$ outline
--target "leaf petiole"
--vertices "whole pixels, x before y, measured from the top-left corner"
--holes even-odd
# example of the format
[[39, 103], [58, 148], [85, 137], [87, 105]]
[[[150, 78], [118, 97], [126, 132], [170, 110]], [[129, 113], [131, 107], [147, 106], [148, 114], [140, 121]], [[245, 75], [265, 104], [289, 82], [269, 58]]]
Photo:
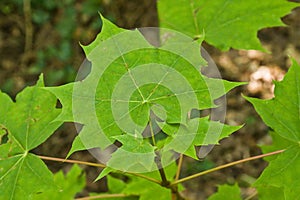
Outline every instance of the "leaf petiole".
[[209, 173], [223, 169], [229, 167], [246, 162], [258, 159], [269, 156], [278, 154], [283, 152], [286, 150], [282, 149], [284, 150], [280, 150], [264, 154], [259, 155], [236, 161], [226, 164], [220, 166], [195, 174], [192, 175], [178, 180], [176, 180], [171, 183], [170, 182], [170, 186], [179, 184], [180, 183], [196, 178]]
[[122, 194], [104, 194], [100, 195], [86, 197], [78, 198], [74, 199], [76, 200], [88, 200], [97, 199], [116, 198], [121, 197], [119, 198], [123, 197], [127, 197], [130, 195]]
[[[80, 164], [90, 166], [102, 168], [106, 168], [107, 166], [103, 164], [98, 163], [88, 162], [76, 160], [64, 159], [60, 158], [52, 157], [37, 155], [40, 159], [45, 160], [55, 161], [60, 162], [71, 163], [76, 164]], [[161, 185], [161, 181], [158, 180], [144, 175], [130, 172], [128, 172], [118, 171], [121, 173], [130, 174], [138, 177], [143, 178], [147, 180], [158, 184]]]

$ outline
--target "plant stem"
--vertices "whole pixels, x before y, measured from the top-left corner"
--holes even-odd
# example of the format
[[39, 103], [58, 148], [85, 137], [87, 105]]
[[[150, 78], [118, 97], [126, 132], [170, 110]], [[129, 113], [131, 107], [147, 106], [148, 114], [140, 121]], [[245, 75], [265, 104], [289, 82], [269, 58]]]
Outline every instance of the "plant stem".
[[178, 162], [177, 170], [175, 178], [176, 182], [179, 178], [180, 174], [183, 160], [183, 154], [180, 154], [180, 156]]
[[161, 185], [165, 187], [169, 185], [171, 183], [167, 180], [164, 170], [163, 166], [162, 168], [161, 158], [159, 154], [159, 152], [156, 152], [155, 162], [159, 171], [160, 175], [162, 180]]
[[178, 190], [178, 186], [176, 185], [172, 185], [171, 186], [170, 181], [167, 180], [165, 172], [163, 167], [162, 166], [161, 162], [161, 158], [158, 151], [156, 154], [155, 161], [160, 174], [162, 180], [160, 185], [163, 187], [170, 189], [172, 193], [172, 200], [183, 200], [183, 199], [179, 193]]
[[254, 192], [249, 196], [246, 198], [244, 199], [246, 200], [250, 200], [257, 195], [257, 190], [254, 191], [256, 192]]
[[92, 196], [80, 198], [76, 198], [75, 200], [88, 200], [97, 199], [108, 198], [112, 198], [121, 197], [119, 198], [123, 197], [127, 197], [129, 195], [123, 194], [101, 194], [103, 195]]
[[106, 166], [103, 164], [88, 162], [76, 160], [72, 160], [59, 158], [54, 157], [42, 156], [38, 155], [38, 157], [44, 160], [47, 160], [61, 162], [70, 163], [77, 164], [81, 164], [89, 166], [97, 167], [101, 168], [105, 168]]
[[130, 174], [138, 177], [143, 178], [147, 180], [158, 184], [161, 185], [161, 181], [158, 180], [144, 175], [136, 173], [128, 172], [124, 172], [120, 171], [121, 173]]
[[[61, 162], [77, 164], [80, 164], [90, 166], [102, 168], [106, 168], [106, 165], [97, 163], [88, 162], [76, 160], [72, 160], [59, 158], [44, 156], [36, 155], [40, 158], [44, 160], [47, 160]], [[121, 173], [129, 174], [142, 178], [147, 179], [149, 181], [159, 184], [161, 184], [161, 181], [155, 179], [144, 175], [130, 172], [126, 172], [118, 171]]]
[[196, 178], [209, 173], [216, 171], [232, 166], [246, 162], [253, 160], [259, 159], [265, 157], [278, 154], [283, 152], [286, 150], [279, 150], [277, 151], [276, 151], [260, 155], [251, 157], [244, 159], [233, 162], [216, 167], [199, 173], [193, 175], [177, 180], [176, 180], [169, 185], [173, 186], [171, 185], [176, 185], [183, 182], [190, 180], [194, 178]]
[[156, 146], [156, 143], [154, 135], [153, 127], [152, 122], [152, 120], [151, 117], [149, 123], [151, 135], [152, 139], [153, 145]]

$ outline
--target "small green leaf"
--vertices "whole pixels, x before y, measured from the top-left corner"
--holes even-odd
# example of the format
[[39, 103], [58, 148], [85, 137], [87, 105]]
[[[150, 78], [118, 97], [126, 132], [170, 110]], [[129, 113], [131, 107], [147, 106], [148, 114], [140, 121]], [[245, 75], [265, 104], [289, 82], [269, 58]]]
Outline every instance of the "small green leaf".
[[114, 172], [115, 172], [115, 170], [109, 167], [106, 167], [106, 169], [105, 167], [94, 181], [95, 182], [101, 179], [109, 174], [109, 173]]
[[[220, 140], [227, 137], [234, 132], [241, 128], [241, 126], [231, 126], [223, 124], [219, 122], [213, 121], [209, 121], [208, 116], [203, 118], [196, 118], [189, 120], [187, 127], [183, 126], [180, 126], [177, 133], [175, 135], [173, 131], [170, 133], [171, 137], [167, 139], [164, 150], [168, 150], [171, 149], [179, 153], [182, 153], [195, 159], [198, 159], [194, 147], [195, 146], [218, 144]], [[162, 129], [162, 130], [166, 131], [170, 130], [174, 130], [174, 127], [178, 127], [178, 125], [173, 125], [167, 124], [163, 125], [159, 123]]]
[[208, 86], [208, 87], [210, 90], [210, 94], [214, 100], [222, 96], [234, 88], [239, 86], [247, 84], [246, 82], [232, 82], [225, 80], [213, 78], [209, 78], [205, 77], [205, 81]]
[[150, 182], [144, 179], [138, 178], [140, 179], [134, 179], [130, 182], [129, 182], [127, 186], [124, 190], [123, 192], [126, 194], [131, 195], [135, 195], [139, 196], [139, 200], [159, 199], [171, 199], [171, 193], [169, 189], [162, 187], [159, 185], [155, 183]]
[[[124, 180], [119, 179], [109, 175], [108, 177], [107, 175], [107, 182], [108, 192], [99, 194], [93, 193], [90, 194], [90, 196], [102, 195], [107, 194], [124, 194], [123, 190], [127, 187], [128, 183], [123, 181]], [[99, 200], [101, 199], [102, 200], [137, 200], [140, 198], [137, 196], [130, 196], [126, 197], [118, 197], [112, 198], [114, 197], [106, 198], [99, 198]]]
[[222, 200], [226, 199], [235, 200], [242, 200], [241, 195], [240, 189], [238, 185], [239, 184], [236, 184], [231, 186], [229, 185], [224, 185], [218, 186], [218, 192], [212, 195], [207, 199], [209, 200]]
[[[171, 193], [169, 189], [162, 187], [156, 183], [151, 182], [147, 180], [133, 175], [129, 175], [125, 182], [122, 180], [113, 177], [109, 175], [107, 176], [109, 192], [110, 194], [115, 193], [120, 193], [125, 194], [130, 196], [126, 197], [120, 199], [142, 199], [146, 200], [153, 199], [171, 199]], [[172, 163], [164, 168], [166, 178], [170, 181], [174, 180], [175, 175], [177, 171], [177, 167], [175, 162]], [[159, 172], [157, 170], [152, 172], [147, 173], [143, 173], [143, 175], [157, 180], [161, 179]], [[185, 188], [179, 183], [179, 191], [183, 190]], [[113, 169], [109, 171], [114, 171]]]
[[123, 146], [113, 153], [111, 158], [106, 165], [111, 168], [118, 169], [125, 172], [129, 171], [134, 172], [146, 172], [154, 170], [156, 167], [154, 160], [155, 157], [154, 148], [149, 142], [147, 142], [141, 138], [138, 138], [127, 135], [123, 135], [119, 136], [115, 136], [114, 138], [121, 142]]
[[[140, 197], [139, 200], [160, 199], [171, 199], [171, 193], [169, 189], [160, 186], [160, 185], [138, 177], [130, 176], [131, 180], [123, 191], [123, 193], [130, 195], [137, 195]], [[176, 163], [173, 162], [173, 163], [165, 167], [164, 169], [166, 176], [166, 178], [170, 181], [174, 180], [174, 179], [177, 169]], [[146, 173], [143, 175], [159, 180], [161, 179], [159, 172], [157, 170], [152, 172]], [[180, 183], [179, 188], [180, 186], [183, 190], [183, 186]]]
[[50, 189], [43, 193], [38, 194], [34, 196], [34, 199], [39, 200], [48, 200], [51, 196], [51, 199], [54, 199], [73, 200], [76, 194], [76, 193], [81, 192], [85, 185], [85, 175], [80, 167], [76, 165], [73, 165], [69, 172], [65, 175], [64, 175], [62, 171], [60, 171], [54, 175], [54, 181], [57, 187], [51, 190]]
[[126, 186], [126, 183], [123, 181], [119, 179], [115, 178], [111, 176], [108, 176], [107, 179], [107, 185], [109, 189], [109, 192], [112, 193], [121, 193]]

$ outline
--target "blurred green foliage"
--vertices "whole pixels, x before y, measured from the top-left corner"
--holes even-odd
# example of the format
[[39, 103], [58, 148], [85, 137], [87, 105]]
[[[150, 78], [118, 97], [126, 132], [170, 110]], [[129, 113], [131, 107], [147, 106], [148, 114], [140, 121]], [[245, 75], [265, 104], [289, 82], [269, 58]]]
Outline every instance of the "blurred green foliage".
[[182, 176], [187, 176], [198, 173], [202, 171], [204, 171], [212, 168], [215, 167], [215, 163], [208, 159], [205, 159], [201, 161], [196, 161], [188, 162], [184, 169]]
[[[44, 73], [46, 85], [56, 85], [74, 81], [77, 70], [84, 58], [84, 56], [79, 43], [86, 44], [91, 42], [96, 34], [100, 31], [101, 23], [98, 12], [105, 12], [101, 4], [102, 0], [53, 0], [49, 1], [29, 0], [31, 7], [31, 20], [33, 27], [33, 48], [31, 54], [30, 61], [25, 63], [26, 69], [19, 73], [20, 77], [24, 78], [25, 86], [35, 82], [40, 73]], [[0, 16], [4, 18], [8, 18], [13, 15], [19, 15], [20, 19], [24, 19], [24, 10], [23, 5], [25, 0], [0, 0]], [[16, 84], [8, 72], [1, 84], [0, 89], [11, 94]], [[21, 59], [27, 56], [15, 54], [14, 61], [15, 68], [20, 67]], [[44, 41], [40, 39], [42, 30], [44, 33]], [[25, 26], [24, 20], [21, 22]], [[4, 27], [1, 31], [5, 31]], [[25, 35], [22, 36], [24, 40]], [[18, 41], [20, 43], [25, 41]]]

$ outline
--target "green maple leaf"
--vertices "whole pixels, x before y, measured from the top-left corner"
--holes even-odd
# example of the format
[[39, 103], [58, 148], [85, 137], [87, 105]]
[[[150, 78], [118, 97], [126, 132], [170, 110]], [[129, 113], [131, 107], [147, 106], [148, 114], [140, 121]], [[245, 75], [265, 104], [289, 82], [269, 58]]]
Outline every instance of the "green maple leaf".
[[[94, 196], [104, 194], [123, 194], [123, 190], [127, 187], [128, 183], [124, 182], [124, 181], [109, 175], [108, 177], [107, 175], [107, 182], [108, 192], [106, 193], [96, 194], [98, 193], [91, 193], [90, 196]], [[118, 197], [112, 198], [114, 197], [106, 198], [100, 198], [98, 199], [105, 200], [137, 200], [140, 198], [137, 196], [129, 196], [127, 197]]]
[[[113, 175], [107, 175], [108, 189], [108, 194], [124, 194], [129, 196], [124, 197], [112, 198], [100, 198], [103, 199], [119, 199], [130, 200], [137, 199], [141, 200], [158, 199], [171, 199], [171, 193], [170, 189], [162, 187], [156, 183], [151, 182], [147, 180], [133, 175], [129, 175], [126, 179], [126, 183], [123, 179], [121, 180], [112, 176]], [[175, 175], [177, 171], [176, 163], [172, 163], [172, 164], [164, 168], [165, 174], [167, 179], [171, 181], [174, 180]], [[161, 179], [160, 175], [158, 171], [154, 171], [152, 172], [142, 174], [144, 175], [157, 180]], [[185, 188], [179, 183], [179, 191], [181, 191]], [[91, 196], [98, 195], [102, 195], [100, 194], [91, 194]]]
[[275, 98], [268, 100], [260, 100], [247, 97], [246, 99], [251, 102], [266, 124], [274, 130], [273, 136], [274, 142], [273, 146], [263, 148], [267, 151], [278, 149], [286, 149], [283, 153], [272, 158], [268, 167], [264, 171], [254, 185], [261, 190], [265, 187], [268, 187], [269, 193], [264, 193], [263, 199], [269, 199], [273, 196], [271, 191], [278, 193], [279, 189], [286, 199], [299, 199], [298, 193], [294, 192], [300, 187], [300, 181], [296, 177], [300, 176], [300, 125], [300, 66], [293, 60], [293, 64], [284, 78], [282, 82], [275, 82]]
[[[216, 107], [213, 101], [223, 95], [231, 89], [244, 83], [234, 83], [218, 79], [207, 78], [200, 73], [200, 69], [205, 63], [200, 54], [198, 43], [191, 38], [175, 33], [169, 33], [169, 38], [163, 41], [162, 46], [158, 48], [150, 45], [138, 30], [131, 31], [120, 29], [102, 17], [103, 24], [102, 31], [91, 45], [83, 48], [88, 58], [92, 63], [91, 73], [82, 81], [77, 82], [58, 87], [47, 89], [55, 94], [63, 105], [63, 110], [57, 120], [78, 122], [84, 125], [79, 135], [74, 141], [69, 155], [75, 151], [98, 147], [103, 150], [117, 140], [124, 145], [113, 154], [107, 166], [116, 168], [118, 164], [120, 169], [126, 171], [136, 169], [153, 169], [153, 165], [156, 147], [154, 143], [150, 144], [149, 139], [142, 134], [149, 124], [151, 112], [166, 123], [186, 126], [189, 122], [188, 113], [193, 109], [201, 110]], [[128, 159], [122, 160], [123, 156]], [[201, 145], [199, 139], [197, 144]]]
[[[117, 194], [123, 194], [128, 195], [127, 197], [109, 198], [100, 198], [102, 199], [109, 200], [113, 199], [114, 200], [120, 200], [118, 199], [127, 200], [134, 200], [138, 199], [139, 200], [160, 199], [171, 199], [171, 193], [169, 189], [162, 187], [158, 184], [147, 181], [147, 180], [131, 176], [129, 180], [125, 183], [125, 182], [119, 179], [115, 178], [111, 176], [107, 176], [108, 182], [109, 193], [108, 194], [112, 193]], [[92, 196], [98, 195], [101, 196], [101, 194], [93, 194], [93, 193], [89, 195]]]
[[300, 140], [300, 128], [299, 123], [300, 109], [300, 68], [298, 64], [294, 61], [289, 71], [282, 82], [275, 82], [275, 89], [274, 93], [276, 98], [269, 100], [261, 100], [253, 98], [247, 98], [254, 106], [256, 110], [260, 115], [264, 122], [270, 127], [278, 134], [282, 137], [288, 140], [297, 144]]
[[281, 188], [276, 187], [272, 186], [264, 186], [260, 187], [257, 187], [258, 195], [259, 199], [265, 199], [280, 200], [285, 199], [283, 191], [283, 189]]
[[84, 188], [85, 184], [85, 175], [82, 170], [78, 165], [73, 165], [66, 175], [61, 171], [60, 171], [54, 175], [54, 182], [57, 188], [51, 189], [53, 190], [49, 189], [45, 192], [43, 193], [36, 194], [33, 199], [40, 200], [48, 200], [51, 196], [51, 199], [60, 200], [58, 199], [65, 200], [73, 200], [77, 192], [78, 193], [79, 192]]
[[210, 200], [221, 200], [225, 199], [236, 200], [240, 200], [242, 199], [241, 196], [240, 188], [239, 188], [238, 184], [234, 184], [236, 185], [222, 185], [218, 186], [218, 192], [212, 195], [207, 199]]
[[289, 13], [291, 9], [300, 5], [286, 1], [280, 1], [266, 0], [258, 3], [257, 1], [253, 0], [246, 1], [232, 0], [220, 0], [216, 1], [206, 0], [179, 0], [175, 1], [171, 0], [160, 0], [158, 3], [158, 9], [160, 24], [159, 26], [176, 30], [186, 34], [196, 39], [204, 37], [205, 41], [223, 50], [227, 50], [231, 47], [238, 49], [258, 49], [263, 50], [257, 37], [257, 31], [265, 27], [284, 26], [284, 25], [280, 18]]
[[159, 185], [148, 181], [143, 179], [134, 179], [124, 190], [123, 192], [126, 194], [131, 195], [135, 195], [139, 196], [139, 200], [159, 199], [171, 199], [171, 193], [169, 189], [162, 187]]
[[166, 124], [159, 123], [162, 129], [165, 132], [171, 136], [165, 141], [165, 146], [164, 150], [169, 150], [171, 149], [177, 152], [182, 153], [195, 159], [198, 159], [196, 152], [194, 148], [195, 146], [208, 145], [219, 144], [220, 140], [227, 137], [234, 132], [241, 128], [241, 126], [233, 126], [225, 125], [219, 122], [213, 121], [209, 121], [208, 116], [203, 118], [196, 118], [189, 120], [187, 126], [182, 126]]
[[154, 162], [155, 155], [154, 151], [155, 149], [150, 143], [146, 141], [141, 138], [135, 138], [129, 135], [122, 135], [118, 136], [113, 137], [123, 144], [123, 146], [122, 147], [117, 149], [117, 151], [113, 153], [111, 159], [108, 161], [107, 166], [111, 168], [117, 168], [122, 171], [126, 172], [127, 171], [131, 171], [131, 172], [135, 171], [139, 172], [144, 171], [152, 171], [156, 166]]
[[0, 199], [30, 199], [32, 195], [42, 192], [54, 186], [52, 173], [48, 170], [45, 164], [36, 156], [28, 152], [41, 144], [63, 123], [61, 122], [51, 122], [60, 114], [60, 109], [56, 109], [56, 99], [53, 94], [40, 88], [44, 86], [42, 75], [36, 86], [27, 88], [17, 95], [15, 104], [6, 94], [0, 92], [0, 129], [4, 131], [8, 141], [2, 141], [0, 148]]
[[264, 170], [262, 174], [259, 178], [254, 184], [259, 190], [263, 190], [266, 186], [271, 191], [267, 194], [264, 194], [262, 199], [270, 199], [273, 195], [273, 191], [284, 196], [284, 199], [299, 199], [298, 189], [300, 188], [300, 182], [297, 178], [300, 174], [300, 149], [299, 145], [297, 146], [293, 146], [289, 147], [286, 151], [281, 154], [277, 156], [277, 158], [271, 161], [268, 167]]
[[[30, 199], [34, 195], [38, 193], [43, 192], [50, 188], [54, 188], [54, 184], [53, 179], [51, 172], [47, 169], [46, 165], [37, 157], [31, 154], [24, 154], [22, 155], [16, 155], [12, 157], [6, 158], [1, 158], [0, 165], [1, 169], [0, 176], [0, 183], [1, 187], [0, 192], [0, 199], [17, 199], [15, 200]], [[4, 149], [0, 148], [1, 152]]]
[[[131, 180], [126, 187], [122, 192], [129, 195], [138, 195], [140, 200], [157, 199], [171, 199], [171, 193], [170, 189], [162, 187], [161, 186], [157, 184], [144, 179], [132, 176], [130, 176]], [[166, 174], [166, 178], [171, 181], [174, 180], [175, 175], [177, 170], [177, 167], [175, 163], [172, 163], [172, 164], [164, 168], [165, 174]], [[158, 171], [154, 171], [152, 172], [143, 174], [145, 175], [152, 178], [159, 180], [160, 179], [160, 175]], [[182, 188], [178, 190], [182, 190], [183, 189], [182, 184], [178, 185]]]
[[[282, 137], [278, 134], [273, 131], [269, 131], [269, 133], [272, 139], [272, 144], [270, 145], [264, 145], [259, 147], [262, 149], [263, 153], [266, 153], [273, 152], [279, 149], [284, 149], [294, 144], [290, 141]], [[277, 154], [278, 155], [269, 156], [264, 158], [264, 160], [270, 161], [274, 159], [279, 155]]]

